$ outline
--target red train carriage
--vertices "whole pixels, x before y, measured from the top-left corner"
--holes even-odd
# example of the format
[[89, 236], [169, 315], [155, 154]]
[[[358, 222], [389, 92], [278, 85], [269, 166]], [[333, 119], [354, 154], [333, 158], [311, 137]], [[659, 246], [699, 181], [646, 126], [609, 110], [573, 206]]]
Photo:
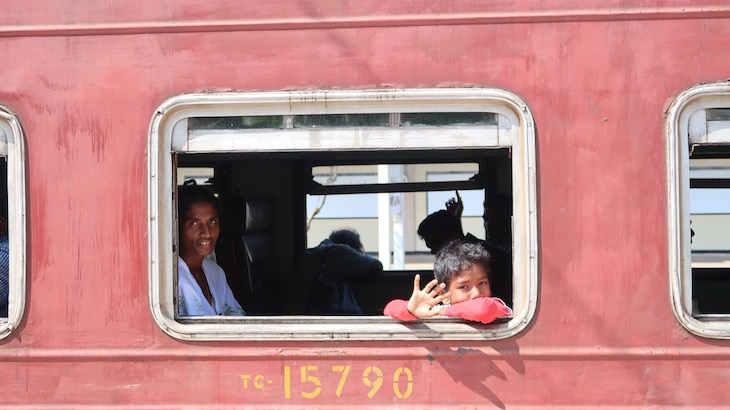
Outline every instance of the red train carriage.
[[[728, 404], [730, 314], [730, 101], [729, 67], [730, 8], [720, 2], [457, 2], [288, 2], [180, 1], [152, 4], [135, 1], [88, 4], [9, 0], [0, 15], [0, 149], [6, 225], [7, 302], [0, 287], [0, 404], [10, 408], [353, 407], [510, 407], [684, 406], [714, 408]], [[510, 267], [493, 285], [493, 291], [511, 305], [514, 314], [486, 325], [451, 317], [401, 322], [382, 315], [386, 302], [410, 295], [414, 275], [433, 276], [433, 256], [417, 232], [418, 223], [456, 195], [463, 200], [462, 228], [480, 239], [489, 237], [489, 203], [506, 197]], [[214, 256], [245, 316], [192, 316], [180, 311], [178, 191], [187, 180], [206, 187], [218, 197], [221, 227]], [[318, 296], [302, 282], [306, 253], [341, 225], [359, 231], [365, 252], [382, 262], [383, 272], [354, 278], [349, 283], [363, 315], [314, 314], [303, 306]], [[0, 242], [0, 285], [4, 264]]]

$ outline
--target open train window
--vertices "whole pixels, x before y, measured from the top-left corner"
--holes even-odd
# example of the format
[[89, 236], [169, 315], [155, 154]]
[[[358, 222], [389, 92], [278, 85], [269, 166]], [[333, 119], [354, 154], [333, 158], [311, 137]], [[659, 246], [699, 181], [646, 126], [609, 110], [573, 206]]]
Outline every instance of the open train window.
[[[150, 214], [150, 267], [151, 303], [155, 320], [169, 335], [186, 340], [324, 340], [494, 339], [510, 337], [526, 327], [535, 312], [537, 287], [534, 126], [528, 108], [517, 96], [499, 89], [462, 89], [358, 90], [186, 94], [175, 97], [162, 104], [151, 121], [149, 150]], [[381, 315], [387, 300], [409, 296], [414, 274], [431, 275], [433, 257], [415, 231], [419, 222], [458, 192], [464, 203], [463, 230], [484, 238], [484, 203], [492, 197], [510, 197], [512, 268], [510, 284], [514, 316], [501, 323], [482, 325], [451, 318], [437, 318], [407, 325]], [[180, 186], [191, 179], [208, 186], [219, 202], [220, 233], [214, 257], [225, 272], [229, 286], [248, 316], [185, 316], [177, 309], [177, 283], [178, 221], [176, 195]], [[293, 294], [301, 290], [296, 281], [303, 252], [318, 245], [332, 230], [347, 226], [360, 232], [365, 252], [381, 261], [384, 272], [352, 283], [364, 316], [317, 316], [286, 308]]]
[[0, 104], [0, 338], [7, 337], [21, 321], [25, 305], [25, 174], [24, 138], [19, 119], [8, 109]]
[[667, 123], [670, 215], [669, 222], [670, 244], [671, 290], [675, 315], [687, 329], [701, 336], [719, 338], [730, 338], [730, 270], [730, 171], [730, 93], [727, 82], [697, 86], [685, 91], [675, 100], [668, 113]]

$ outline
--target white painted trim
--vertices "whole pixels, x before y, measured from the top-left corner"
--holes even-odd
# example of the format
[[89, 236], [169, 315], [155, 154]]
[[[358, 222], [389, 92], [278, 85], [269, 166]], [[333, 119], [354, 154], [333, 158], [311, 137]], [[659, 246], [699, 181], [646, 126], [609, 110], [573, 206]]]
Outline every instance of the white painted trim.
[[9, 263], [9, 295], [8, 318], [0, 320], [0, 339], [7, 337], [17, 328], [21, 321], [24, 313], [26, 297], [26, 204], [25, 155], [25, 140], [22, 128], [18, 117], [5, 106], [0, 105], [0, 132], [3, 138], [4, 151], [1, 155], [7, 156], [8, 212], [10, 262]]
[[[463, 89], [445, 88], [441, 89], [408, 89], [200, 93], [175, 96], [162, 103], [151, 120], [148, 156], [149, 178], [149, 238], [150, 300], [153, 317], [163, 331], [176, 338], [190, 340], [420, 340], [426, 339], [465, 340], [501, 339], [513, 336], [528, 326], [536, 311], [538, 282], [535, 136], [534, 121], [525, 103], [515, 95], [504, 90], [473, 88]], [[175, 221], [173, 210], [173, 152], [226, 152], [242, 150], [294, 150], [298, 151], [319, 150], [323, 141], [335, 149], [432, 149], [443, 150], [461, 147], [488, 148], [512, 146], [514, 213], [513, 229], [515, 296], [514, 317], [506, 323], [489, 325], [474, 324], [452, 319], [435, 319], [413, 324], [404, 324], [385, 317], [289, 317], [285, 316], [232, 318], [202, 317], [189, 324], [176, 321], [173, 302]], [[427, 127], [418, 127], [423, 136], [417, 139], [409, 130], [389, 130], [376, 136], [370, 128], [267, 131], [268, 146], [261, 144], [261, 138], [248, 138], [262, 131], [197, 131], [186, 133], [182, 124], [189, 117], [368, 113], [447, 112], [492, 112], [500, 114], [499, 126], [469, 127], [442, 127], [449, 136], [448, 140]]]
[[436, 146], [448, 149], [489, 147], [499, 147], [500, 140], [496, 126], [480, 128], [460, 126], [456, 127], [424, 127], [394, 128], [360, 127], [354, 128], [291, 129], [217, 130], [194, 130], [189, 132], [186, 140], [180, 148], [180, 152], [238, 152], [242, 151], [255, 152], [294, 152], [314, 150], [328, 151], [400, 149], [398, 150], [425, 149]]
[[668, 212], [667, 218], [670, 297], [673, 313], [682, 326], [694, 334], [709, 338], [730, 339], [730, 315], [714, 315], [708, 320], [699, 320], [692, 315], [692, 285], [690, 235], [689, 220], [690, 216], [689, 201], [689, 144], [716, 144], [729, 142], [716, 138], [719, 134], [707, 134], [708, 122], [702, 123], [706, 117], [704, 111], [710, 108], [730, 108], [730, 81], [711, 84], [703, 84], [692, 87], [679, 94], [668, 109], [665, 126], [667, 169], [667, 190]]

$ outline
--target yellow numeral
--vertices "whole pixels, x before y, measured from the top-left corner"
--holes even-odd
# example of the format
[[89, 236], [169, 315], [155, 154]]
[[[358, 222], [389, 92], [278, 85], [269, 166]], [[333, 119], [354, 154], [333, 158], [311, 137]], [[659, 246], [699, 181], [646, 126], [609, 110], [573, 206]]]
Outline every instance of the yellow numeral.
[[311, 399], [317, 397], [321, 391], [321, 385], [320, 381], [316, 376], [308, 375], [307, 374], [308, 371], [317, 371], [318, 367], [316, 366], [301, 366], [301, 383], [312, 382], [315, 386], [314, 391], [308, 392], [302, 391], [300, 395], [304, 398]]
[[[369, 398], [372, 398], [377, 392], [382, 385], [383, 381], [383, 373], [379, 368], [374, 366], [369, 366], [363, 373], [363, 381], [366, 386], [372, 387], [368, 395]], [[376, 374], [376, 379], [374, 382], [370, 380], [369, 376], [372, 371]]]
[[342, 373], [336, 392], [336, 397], [340, 397], [342, 391], [346, 380], [348, 376], [350, 368], [350, 366], [337, 366], [337, 365], [332, 367], [332, 371], [335, 372], [340, 372]]
[[[399, 367], [394, 374], [393, 383], [394, 381], [394, 392], [398, 398], [403, 399], [407, 399], [411, 395], [413, 388], [413, 376], [411, 371], [406, 367]], [[402, 394], [399, 387], [399, 383], [400, 377], [402, 373], [405, 373], [407, 377], [407, 382], [406, 393]]]
[[289, 399], [290, 397], [291, 399], [291, 378], [290, 367], [288, 366], [284, 366], [284, 390], [285, 398]]

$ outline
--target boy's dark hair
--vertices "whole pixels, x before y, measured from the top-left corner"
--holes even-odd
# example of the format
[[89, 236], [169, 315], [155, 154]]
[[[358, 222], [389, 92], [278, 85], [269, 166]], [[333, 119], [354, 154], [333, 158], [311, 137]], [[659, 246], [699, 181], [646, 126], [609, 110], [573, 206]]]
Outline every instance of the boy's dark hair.
[[491, 284], [491, 269], [490, 265], [491, 257], [487, 250], [479, 243], [458, 239], [449, 242], [437, 252], [434, 264], [434, 277], [441, 283], [445, 283], [448, 290], [451, 281], [463, 271], [470, 268], [474, 264], [481, 264], [485, 270]]
[[353, 229], [349, 228], [345, 228], [331, 232], [329, 238], [330, 240], [335, 243], [348, 245], [360, 253], [364, 253], [364, 248], [361, 242], [359, 234]]
[[197, 202], [207, 202], [213, 204], [220, 215], [220, 211], [218, 201], [213, 192], [206, 188], [201, 186], [197, 186], [192, 179], [192, 183], [188, 183], [191, 181], [186, 181], [185, 185], [178, 187], [178, 218], [182, 221], [186, 213], [191, 209], [193, 204]]

